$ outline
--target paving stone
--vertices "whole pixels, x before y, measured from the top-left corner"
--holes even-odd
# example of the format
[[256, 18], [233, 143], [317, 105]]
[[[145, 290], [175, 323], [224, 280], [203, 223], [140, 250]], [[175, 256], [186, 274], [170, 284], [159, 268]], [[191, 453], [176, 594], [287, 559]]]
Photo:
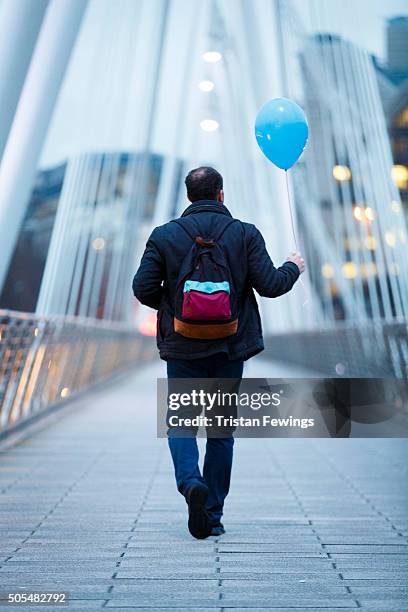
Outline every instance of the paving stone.
[[362, 599], [358, 601], [359, 605], [363, 610], [366, 609], [372, 612], [407, 612], [408, 608], [406, 600], [405, 601], [398, 599], [378, 599], [374, 602], [369, 599]]
[[323, 551], [309, 552], [298, 552], [294, 551], [290, 552], [266, 552], [260, 551], [256, 552], [252, 551], [247, 553], [220, 552], [220, 558], [227, 562], [233, 560], [242, 560], [249, 559], [247, 560], [265, 559], [265, 561], [273, 562], [280, 559], [284, 560], [292, 558], [317, 558], [315, 559], [324, 558], [329, 559], [329, 554]]
[[[20, 579], [24, 581], [27, 577], [31, 577], [35, 576], [39, 578], [48, 575], [50, 576], [50, 581], [54, 582], [54, 576], [77, 577], [83, 575], [83, 569], [79, 568], [75, 570], [72, 568], [55, 568], [51, 563], [47, 567], [36, 569], [31, 566], [18, 567], [13, 569], [2, 568], [0, 571], [1, 579], [1, 583], [9, 577], [11, 578]], [[93, 567], [92, 574], [93, 577], [107, 578], [115, 571], [115, 567], [113, 567], [111, 572], [111, 569], [104, 571], [97, 570]]]
[[35, 606], [25, 606], [19, 607], [7, 605], [0, 605], [0, 612], [10, 612], [10, 609], [20, 609], [24, 612], [38, 612], [39, 610], [43, 610], [49, 612], [62, 612], [65, 610], [72, 610], [72, 609], [85, 611], [87, 610], [102, 609], [104, 602], [103, 600], [70, 600], [68, 606], [50, 606], [52, 605], [42, 606], [37, 605]]
[[154, 566], [154, 571], [167, 569], [169, 571], [175, 570], [178, 573], [185, 571], [189, 573], [194, 572], [210, 571], [215, 570], [215, 560], [200, 560], [200, 562], [193, 563], [185, 559], [156, 559], [154, 563], [149, 563], [149, 558], [139, 560], [135, 559], [123, 559], [120, 565], [120, 572], [125, 571], [141, 571], [143, 568], [148, 569], [149, 566]]
[[380, 542], [380, 546], [389, 545], [397, 545], [395, 544], [405, 545], [406, 543], [403, 538], [396, 533], [393, 535], [388, 536], [382, 535], [369, 536], [359, 535], [355, 535], [351, 536], [347, 535], [334, 537], [325, 535], [320, 535], [320, 543], [327, 548], [334, 546], [342, 546], [345, 548], [350, 545], [354, 546], [359, 545], [361, 546], [376, 545]]
[[[385, 562], [395, 561], [399, 563], [403, 563], [408, 560], [408, 554], [398, 553], [385, 553], [382, 552], [369, 555], [369, 558]], [[366, 553], [357, 552], [359, 553], [328, 553], [328, 555], [333, 562], [339, 562], [343, 561], [346, 562], [352, 560], [360, 560], [367, 561], [368, 557]]]
[[[116, 594], [114, 593], [147, 592], [151, 592], [153, 583], [156, 590], [165, 592], [167, 590], [171, 591], [175, 590], [180, 592], [187, 591], [191, 588], [191, 580], [187, 580], [183, 579], [175, 580], [168, 578], [164, 580], [151, 580], [144, 579], [128, 581], [121, 581], [116, 578], [113, 582], [113, 586], [111, 593]], [[214, 577], [213, 579], [201, 580], [200, 579], [194, 580], [194, 591], [214, 591], [219, 589], [219, 579]]]
[[221, 600], [224, 608], [233, 607], [233, 608], [240, 607], [252, 608], [253, 607], [274, 608], [279, 607], [293, 608], [300, 605], [304, 608], [315, 609], [325, 608], [334, 606], [337, 608], [358, 608], [357, 604], [352, 598], [348, 597], [343, 598], [330, 596], [329, 598], [302, 598], [301, 602], [297, 597], [292, 598], [288, 597], [281, 598], [272, 596], [265, 598], [254, 597], [248, 598], [226, 598]]
[[407, 583], [407, 576], [403, 577], [402, 578], [401, 574], [399, 578], [387, 577], [388, 578], [365, 579], [351, 579], [343, 580], [344, 584], [348, 586], [352, 590], [357, 586], [365, 586], [371, 589], [384, 586], [386, 587], [399, 586], [405, 587]]
[[367, 544], [368, 545], [331, 545], [325, 546], [325, 551], [331, 553], [352, 553], [350, 554], [363, 553], [371, 556], [374, 555], [383, 553], [394, 554], [408, 555], [408, 545], [401, 544], [397, 545]]
[[264, 582], [252, 581], [246, 581], [240, 584], [239, 581], [229, 581], [223, 582], [220, 588], [223, 598], [227, 599], [237, 594], [243, 594], [247, 598], [250, 596], [256, 598], [260, 597], [264, 598], [269, 595], [278, 596], [281, 598], [288, 596], [291, 600], [295, 596], [300, 601], [305, 598], [328, 597], [345, 597], [349, 598], [349, 592], [345, 586], [339, 586], [339, 583], [328, 585], [324, 583], [292, 581], [289, 583], [281, 580], [280, 582], [275, 582], [272, 589], [270, 584]]
[[[244, 608], [242, 607], [233, 607], [234, 612], [264, 612], [270, 609], [276, 612], [289, 612], [292, 610], [296, 610], [296, 612], [310, 612], [311, 609], [319, 610], [323, 610], [325, 612], [338, 612], [340, 606], [332, 607], [327, 607], [324, 603], [321, 606], [318, 602], [315, 606], [304, 607], [303, 603], [300, 602], [296, 604], [289, 607], [278, 607], [273, 605], [269, 605], [265, 607], [261, 607], [253, 606]], [[342, 612], [349, 611], [355, 611], [357, 606], [350, 604], [351, 607], [345, 607], [341, 606]], [[230, 608], [225, 608], [223, 609], [227, 610]], [[385, 610], [382, 612], [390, 612]]]
[[213, 596], [190, 593], [186, 596], [188, 594], [174, 595], [169, 594], [164, 597], [162, 593], [151, 592], [145, 595], [138, 595], [137, 599], [132, 597], [120, 599], [110, 599], [105, 607], [112, 608], [131, 607], [135, 608], [152, 606], [156, 607], [166, 605], [167, 609], [180, 606], [189, 607], [208, 607], [206, 606], [220, 607], [220, 601], [216, 592]]
[[374, 569], [369, 568], [365, 569], [358, 568], [354, 569], [353, 568], [349, 569], [342, 569], [341, 574], [342, 578], [346, 581], [349, 580], [360, 579], [368, 580], [385, 579], [404, 579], [408, 582], [408, 569], [404, 570]]
[[258, 559], [234, 560], [227, 560], [223, 557], [220, 564], [221, 566], [221, 571], [236, 570], [238, 568], [242, 569], [245, 567], [249, 568], [264, 567], [265, 571], [269, 571], [275, 569], [306, 568], [317, 571], [327, 569], [332, 567], [331, 560], [326, 558], [290, 557], [285, 558], [279, 557], [275, 559], [265, 559], [260, 555]]
[[242, 552], [249, 553], [253, 552], [262, 553], [274, 553], [295, 552], [300, 554], [303, 552], [331, 552], [328, 550], [323, 550], [322, 546], [318, 543], [313, 544], [291, 543], [273, 543], [257, 542], [250, 544], [224, 544], [222, 540], [219, 546], [219, 553], [226, 553]]
[[[169, 607], [164, 607], [148, 606], [150, 607], [138, 606], [136, 608], [138, 612], [186, 612], [187, 609], [190, 612], [221, 612], [223, 608], [219, 607], [219, 604], [217, 604], [212, 607], [197, 607], [186, 604], [185, 606], [181, 607], [177, 605]], [[130, 607], [121, 605], [119, 606], [109, 602], [107, 607], [115, 607], [121, 610], [121, 612], [131, 611], [135, 611], [135, 606]], [[248, 612], [248, 609], [245, 610]]]
[[403, 571], [408, 570], [408, 562], [406, 561], [385, 560], [374, 558], [361, 559], [341, 561], [335, 561], [336, 568], [340, 571], [343, 572], [353, 569], [361, 569], [365, 568], [375, 570], [399, 570]]
[[137, 579], [140, 578], [144, 579], [148, 577], [152, 579], [159, 579], [170, 578], [174, 579], [179, 578], [184, 580], [197, 578], [195, 579], [209, 578], [214, 579], [214, 576], [218, 575], [215, 568], [206, 568], [202, 569], [198, 568], [185, 568], [180, 569], [172, 567], [166, 567], [162, 569], [158, 569], [144, 566], [142, 569], [124, 570], [117, 568], [117, 578]]
[[222, 576], [221, 585], [220, 589], [245, 589], [252, 590], [253, 588], [266, 589], [274, 589], [282, 587], [287, 588], [303, 588], [308, 586], [313, 587], [336, 587], [344, 591], [348, 584], [346, 581], [339, 579], [338, 574], [334, 573], [320, 575], [316, 574], [295, 574], [283, 573], [269, 574], [266, 581], [263, 574], [257, 577], [249, 578], [244, 581], [229, 577]]

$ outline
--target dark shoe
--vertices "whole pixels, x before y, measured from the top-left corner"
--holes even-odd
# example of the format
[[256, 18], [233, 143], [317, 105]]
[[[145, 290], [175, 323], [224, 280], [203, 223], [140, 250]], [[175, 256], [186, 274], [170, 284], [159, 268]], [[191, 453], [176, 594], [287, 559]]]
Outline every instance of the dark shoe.
[[212, 525], [211, 536], [220, 536], [224, 534], [225, 534], [225, 529], [222, 523], [220, 522]]
[[189, 512], [188, 528], [192, 536], [198, 539], [204, 539], [211, 535], [212, 526], [210, 522], [209, 518], [205, 509], [209, 492], [208, 488], [203, 484], [194, 484], [188, 490], [186, 496]]

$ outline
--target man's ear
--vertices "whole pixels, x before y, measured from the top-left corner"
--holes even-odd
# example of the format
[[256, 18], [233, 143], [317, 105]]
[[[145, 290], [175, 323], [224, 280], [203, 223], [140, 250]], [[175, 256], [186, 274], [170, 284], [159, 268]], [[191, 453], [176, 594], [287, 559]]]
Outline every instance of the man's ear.
[[217, 201], [221, 203], [225, 202], [224, 201], [224, 193], [223, 189], [221, 189], [218, 194]]

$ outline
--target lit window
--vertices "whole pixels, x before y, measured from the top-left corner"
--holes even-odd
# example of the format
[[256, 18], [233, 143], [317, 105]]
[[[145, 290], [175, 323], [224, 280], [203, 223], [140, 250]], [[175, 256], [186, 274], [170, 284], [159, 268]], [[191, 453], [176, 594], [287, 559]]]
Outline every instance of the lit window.
[[408, 125], [408, 107], [402, 110], [402, 111], [397, 117], [394, 123], [397, 127], [407, 127]]
[[376, 239], [372, 236], [367, 236], [364, 241], [364, 243], [367, 249], [371, 250], [375, 250], [377, 245], [377, 243]]
[[396, 244], [396, 237], [395, 233], [391, 231], [387, 231], [386, 233], [385, 231], [385, 240], [388, 245], [393, 248]]
[[321, 272], [324, 278], [330, 279], [333, 278], [334, 274], [334, 270], [331, 264], [326, 263], [324, 264], [323, 264], [321, 268]]
[[398, 164], [400, 165], [393, 165], [391, 173], [392, 179], [395, 184], [400, 190], [404, 190], [408, 189], [408, 168], [404, 165]]
[[335, 372], [340, 376], [342, 376], [346, 371], [346, 366], [342, 363], [340, 362], [335, 365]]
[[366, 217], [369, 221], [373, 221], [375, 218], [375, 214], [374, 210], [370, 207], [368, 205], [365, 209], [365, 215]]
[[358, 272], [356, 265], [353, 262], [350, 261], [346, 262], [342, 265], [342, 272], [344, 277], [348, 279], [352, 279], [356, 277]]
[[377, 274], [377, 267], [375, 263], [374, 262], [370, 262], [366, 264], [361, 264], [360, 268], [362, 276], [366, 278], [370, 276], [373, 276]]
[[214, 63], [218, 62], [222, 59], [222, 55], [220, 52], [216, 51], [208, 51], [202, 54], [202, 56], [204, 61], [208, 63]]
[[399, 202], [395, 200], [392, 200], [391, 203], [391, 208], [395, 213], [399, 213], [401, 209], [401, 206]]
[[338, 181], [347, 181], [351, 179], [351, 172], [349, 167], [347, 166], [341, 165], [337, 165], [333, 167], [333, 177]]
[[215, 86], [213, 82], [209, 80], [202, 80], [199, 84], [199, 89], [204, 92], [210, 92], [213, 90]]
[[363, 217], [363, 209], [359, 206], [355, 206], [353, 209], [353, 214], [355, 218], [359, 221], [362, 221]]
[[336, 285], [332, 280], [329, 285], [328, 292], [332, 297], [335, 297], [339, 295], [338, 287]]
[[200, 126], [202, 130], [208, 132], [213, 132], [219, 129], [219, 123], [215, 120], [211, 119], [205, 119], [200, 122]]
[[105, 245], [105, 241], [103, 238], [99, 237], [97, 238], [95, 238], [92, 243], [93, 249], [97, 251], [102, 250], [104, 249]]

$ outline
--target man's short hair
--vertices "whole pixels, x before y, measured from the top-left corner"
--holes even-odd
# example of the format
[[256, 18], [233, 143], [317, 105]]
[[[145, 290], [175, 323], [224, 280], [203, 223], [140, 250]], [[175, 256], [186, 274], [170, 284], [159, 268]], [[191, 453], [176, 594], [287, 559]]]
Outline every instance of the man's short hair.
[[219, 191], [223, 189], [223, 179], [221, 174], [212, 167], [200, 167], [190, 171], [185, 180], [188, 198], [191, 202], [208, 199], [213, 200], [217, 199]]

